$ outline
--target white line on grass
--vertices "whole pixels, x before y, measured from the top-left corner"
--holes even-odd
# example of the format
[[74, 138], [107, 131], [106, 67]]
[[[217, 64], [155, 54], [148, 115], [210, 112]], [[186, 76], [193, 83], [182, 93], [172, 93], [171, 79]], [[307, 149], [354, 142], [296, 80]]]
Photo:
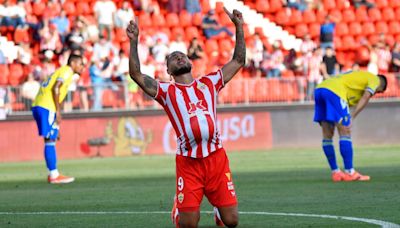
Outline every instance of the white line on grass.
[[[264, 212], [248, 212], [242, 211], [238, 214], [251, 215], [260, 215], [283, 216], [308, 217], [321, 218], [325, 218], [342, 220], [346, 220], [362, 222], [381, 226], [383, 228], [400, 228], [400, 225], [393, 223], [385, 221], [373, 219], [362, 218], [343, 216], [325, 215], [313, 214], [291, 213]], [[118, 214], [168, 214], [171, 212], [165, 211], [85, 211], [62, 211], [60, 212], [0, 212], [0, 215], [97, 215]], [[211, 211], [201, 211], [208, 214], [214, 213]]]

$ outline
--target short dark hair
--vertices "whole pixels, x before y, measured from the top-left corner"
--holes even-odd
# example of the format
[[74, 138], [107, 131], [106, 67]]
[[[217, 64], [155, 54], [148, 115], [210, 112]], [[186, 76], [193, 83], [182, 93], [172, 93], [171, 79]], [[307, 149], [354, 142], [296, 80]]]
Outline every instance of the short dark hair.
[[387, 88], [387, 79], [385, 75], [379, 74], [378, 75], [378, 76], [383, 83], [384, 83], [383, 86], [383, 90], [384, 92]]
[[82, 56], [81, 55], [71, 54], [68, 59], [67, 65], [69, 65], [74, 61], [81, 59], [82, 59]]

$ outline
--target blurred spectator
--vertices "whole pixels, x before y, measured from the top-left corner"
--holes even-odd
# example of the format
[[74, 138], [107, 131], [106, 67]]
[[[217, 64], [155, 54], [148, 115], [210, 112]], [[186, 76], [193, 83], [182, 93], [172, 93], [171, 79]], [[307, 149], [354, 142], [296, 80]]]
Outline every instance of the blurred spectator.
[[46, 4], [45, 12], [43, 12], [43, 17], [52, 18], [54, 18], [61, 14], [61, 5], [62, 5], [60, 1], [58, 0], [48, 0]]
[[201, 12], [201, 8], [199, 0], [186, 0], [185, 3], [187, 12], [191, 14], [199, 13]]
[[[153, 43], [150, 45], [152, 46], [156, 43], [159, 38], [164, 44], [169, 44], [169, 38], [167, 34], [165, 32], [161, 31], [157, 31], [152, 37]], [[146, 42], [148, 42], [147, 40]]]
[[116, 56], [118, 53], [118, 51], [111, 42], [107, 40], [104, 36], [100, 35], [99, 40], [98, 42], [94, 44], [93, 50], [93, 54], [92, 58], [96, 61], [101, 59], [103, 57]]
[[54, 55], [53, 51], [49, 50], [46, 50], [44, 53], [44, 58], [42, 62], [43, 62], [42, 69], [42, 79], [46, 78], [55, 72], [56, 68], [55, 64], [52, 61]]
[[396, 42], [394, 46], [392, 51], [392, 55], [391, 66], [392, 72], [400, 73], [400, 43]]
[[18, 62], [19, 62], [25, 65], [29, 65], [31, 63], [32, 57], [32, 51], [30, 47], [29, 43], [21, 43], [18, 47]]
[[321, 65], [321, 69], [324, 79], [328, 79], [331, 76], [338, 74], [340, 70], [339, 65], [337, 61], [336, 57], [332, 48], [328, 47], [325, 51], [325, 56], [324, 54], [323, 59]]
[[9, 95], [8, 97], [7, 89], [3, 87], [0, 87], [0, 120], [2, 120], [6, 119], [7, 114], [11, 113], [12, 109], [10, 102]]
[[306, 4], [305, 0], [283, 0], [286, 6], [290, 8], [293, 8], [302, 12], [306, 10], [307, 8], [307, 2]]
[[116, 27], [126, 29], [130, 21], [134, 19], [134, 15], [133, 11], [130, 6], [130, 4], [128, 1], [124, 1], [121, 8], [118, 9], [115, 15], [115, 25]]
[[297, 62], [298, 64], [297, 58], [297, 54], [295, 50], [295, 49], [291, 48], [288, 53], [284, 58], [283, 65], [284, 63], [285, 68], [294, 72], [295, 72], [299, 69], [298, 68]]
[[133, 5], [135, 10], [141, 10], [147, 13], [151, 13], [158, 14], [160, 13], [160, 8], [157, 2], [156, 0], [156, 2], [149, 0], [133, 0]]
[[355, 8], [359, 8], [360, 6], [364, 6], [368, 7], [368, 9], [375, 7], [374, 3], [371, 2], [367, 0], [352, 0], [352, 3]]
[[36, 97], [36, 96], [39, 91], [40, 87], [40, 83], [34, 79], [34, 78], [33, 74], [29, 74], [27, 80], [23, 83], [22, 88], [21, 94], [23, 103], [25, 104], [26, 110], [30, 110], [33, 102]]
[[77, 26], [74, 26], [71, 31], [66, 37], [66, 41], [65, 42], [66, 46], [69, 50], [73, 51], [77, 50], [82, 51], [84, 50], [84, 42], [85, 40], [83, 35]]
[[378, 73], [383, 74], [387, 73], [389, 70], [389, 68], [391, 60], [391, 53], [389, 48], [386, 44], [382, 42], [378, 42], [376, 45], [376, 50], [378, 62], [377, 61], [378, 67]]
[[184, 42], [182, 34], [178, 33], [180, 34], [177, 34], [175, 40], [170, 43], [169, 46], [169, 53], [171, 53], [175, 51], [179, 51], [185, 54], [187, 54], [187, 48], [185, 42]]
[[23, 5], [23, 1], [18, 1], [17, 5], [11, 1], [7, 0], [3, 0], [5, 1], [0, 5], [0, 21], [1, 21], [0, 25], [3, 26], [11, 26], [15, 28], [19, 26], [24, 26], [25, 24], [26, 11]]
[[77, 83], [80, 77], [78, 74], [74, 74], [73, 77], [72, 81], [69, 87], [68, 88], [68, 92], [66, 96], [65, 100], [63, 104], [63, 110], [66, 112], [71, 112], [73, 109], [73, 98], [75, 93], [77, 89]]
[[45, 24], [45, 25], [39, 32], [41, 37], [40, 46], [40, 51], [43, 52], [50, 50], [54, 53], [58, 53], [61, 52], [62, 46], [60, 41], [60, 37], [56, 27], [56, 25], [51, 23], [52, 24]]
[[113, 22], [114, 15], [116, 11], [116, 6], [114, 2], [110, 0], [100, 0], [95, 3], [94, 8], [95, 16], [97, 20], [99, 27], [100, 34], [103, 34], [105, 28], [107, 32], [107, 39], [111, 41], [111, 31], [114, 23]]
[[251, 57], [250, 60], [251, 61], [253, 62], [255, 68], [259, 68], [262, 60], [263, 60], [264, 45], [258, 33], [255, 33], [252, 40], [251, 45], [249, 48], [249, 53]]
[[276, 41], [272, 46], [273, 50], [270, 57], [271, 59], [271, 65], [269, 70], [268, 71], [267, 76], [268, 78], [279, 77], [281, 76], [281, 72], [284, 68], [283, 62], [284, 60], [283, 54], [281, 50], [280, 49], [280, 43]]
[[233, 36], [233, 34], [227, 27], [221, 26], [219, 24], [215, 16], [215, 12], [214, 10], [210, 10], [205, 16], [202, 21], [202, 26], [203, 32], [207, 39], [214, 37], [223, 32], [227, 33], [229, 36]]
[[8, 62], [6, 57], [2, 49], [1, 48], [1, 44], [0, 46], [0, 64], [7, 64]]
[[153, 46], [153, 42], [151, 38], [150, 37], [145, 35], [146, 36], [140, 36], [139, 42], [138, 45], [138, 53], [141, 64], [146, 61], [150, 54], [150, 46]]
[[316, 43], [312, 40], [311, 41], [311, 36], [308, 34], [306, 34], [300, 47], [300, 52], [302, 53], [303, 71], [303, 75], [307, 75], [308, 73], [309, 66], [310, 60], [313, 54], [313, 50], [317, 47]]
[[172, 13], [178, 13], [182, 11], [185, 7], [185, 0], [169, 0], [167, 4], [168, 11]]
[[68, 36], [70, 26], [69, 21], [64, 10], [61, 10], [60, 14], [56, 17], [52, 19], [51, 20], [50, 22], [55, 25], [60, 36], [61, 42], [64, 44], [66, 40], [67, 34]]
[[167, 56], [169, 52], [169, 48], [168, 47], [161, 39], [157, 39], [156, 43], [153, 47], [152, 50], [152, 54], [154, 57], [156, 63], [161, 64], [165, 63], [166, 56]]
[[[120, 81], [125, 81], [127, 76], [129, 76], [129, 60], [128, 56], [123, 52], [125, 51], [120, 50], [118, 57], [114, 58], [114, 64], [116, 68], [115, 70], [115, 74], [116, 78]], [[143, 72], [143, 69], [142, 70]]]
[[196, 60], [204, 58], [204, 54], [205, 55], [203, 50], [199, 43], [197, 38], [195, 36], [191, 41], [188, 50], [188, 58], [191, 60]]
[[112, 66], [112, 64], [105, 65], [105, 62], [100, 60], [94, 60], [91, 65], [89, 69], [89, 71], [92, 87], [93, 85], [93, 103], [92, 110], [97, 111], [102, 110], [103, 107], [102, 102], [102, 97], [104, 88], [108, 85], [106, 81], [111, 77], [110, 72], [111, 74], [110, 69]]
[[308, 80], [307, 87], [307, 92], [306, 99], [309, 100], [313, 100], [313, 95], [315, 88], [318, 83], [322, 82], [323, 78], [321, 74], [321, 69], [322, 55], [321, 49], [318, 47], [314, 49], [313, 54], [310, 60], [309, 74], [308, 75], [307, 82]]
[[321, 25], [320, 30], [320, 47], [324, 50], [328, 47], [334, 48], [333, 47], [333, 43], [335, 27], [335, 23], [331, 20], [331, 16], [329, 14], [327, 17], [326, 15], [325, 22]]

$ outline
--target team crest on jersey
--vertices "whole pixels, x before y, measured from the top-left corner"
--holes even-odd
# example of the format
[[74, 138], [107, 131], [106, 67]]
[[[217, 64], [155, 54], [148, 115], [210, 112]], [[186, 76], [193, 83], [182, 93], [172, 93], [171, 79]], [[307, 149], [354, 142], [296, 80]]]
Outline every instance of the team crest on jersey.
[[178, 197], [178, 202], [181, 203], [183, 202], [184, 198], [184, 194], [181, 192], [179, 193], [177, 199]]
[[200, 82], [198, 82], [197, 87], [197, 88], [201, 90], [205, 90], [206, 89], [206, 85]]

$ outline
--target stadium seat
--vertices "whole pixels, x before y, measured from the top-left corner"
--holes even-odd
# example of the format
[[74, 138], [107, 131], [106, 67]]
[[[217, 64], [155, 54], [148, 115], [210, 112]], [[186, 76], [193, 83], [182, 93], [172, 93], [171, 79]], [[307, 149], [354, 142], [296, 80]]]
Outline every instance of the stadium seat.
[[336, 9], [343, 10], [349, 7], [350, 5], [350, 4], [349, 0], [336, 0]]
[[326, 10], [331, 10], [336, 8], [336, 4], [334, 0], [323, 0], [324, 8]]
[[366, 22], [362, 24], [362, 30], [364, 35], [370, 35], [375, 33], [375, 27], [373, 23], [371, 22]]
[[32, 10], [33, 14], [37, 16], [42, 16], [46, 11], [46, 4], [44, 2], [40, 1], [35, 1], [33, 4]]
[[349, 33], [352, 35], [357, 35], [362, 34], [362, 27], [360, 23], [358, 22], [354, 22], [350, 23], [349, 29]]
[[28, 33], [28, 29], [22, 28], [16, 28], [15, 32], [14, 33], [14, 38], [13, 38], [15, 43], [18, 44], [24, 42], [28, 42], [32, 41], [30, 39], [30, 34]]
[[303, 20], [301, 12], [297, 10], [292, 10], [291, 14], [289, 18], [289, 25], [296, 25], [303, 22], [301, 21]]
[[382, 19], [386, 21], [390, 21], [395, 19], [395, 13], [393, 9], [391, 8], [384, 8], [382, 12]]
[[152, 22], [153, 26], [162, 27], [166, 26], [166, 21], [163, 15], [161, 14], [154, 14], [150, 17], [152, 18]]
[[386, 33], [384, 34], [388, 33], [388, 24], [387, 26], [386, 22], [382, 21], [380, 21], [376, 23], [375, 26], [375, 31], [378, 33]]
[[316, 23], [312, 23], [311, 25], [310, 23], [308, 30], [311, 37], [314, 38], [320, 35], [320, 24]]
[[316, 16], [313, 10], [307, 10], [303, 12], [303, 21], [302, 21], [303, 23], [307, 23], [307, 24], [316, 22]]
[[180, 26], [182, 26], [186, 28], [187, 27], [188, 27], [192, 25], [192, 15], [190, 14], [185, 10], [179, 13], [179, 22]]
[[146, 13], [141, 13], [139, 16], [139, 20], [138, 24], [140, 29], [144, 29], [148, 28], [152, 26], [152, 20], [150, 14]]
[[346, 23], [338, 23], [335, 30], [336, 31], [336, 35], [341, 36], [350, 34], [349, 33], [349, 29]]
[[280, 0], [270, 0], [270, 5], [269, 3], [270, 9], [269, 7], [269, 12], [274, 13], [279, 11], [283, 8], [282, 1]]
[[192, 27], [187, 27], [185, 31], [185, 39], [188, 41], [192, 40], [194, 37], [199, 38], [200, 36], [199, 30], [194, 26], [190, 26]]
[[256, 8], [258, 12], [264, 13], [268, 12], [270, 8], [268, 0], [256, 0], [255, 8]]
[[166, 16], [166, 25], [169, 27], [174, 27], [179, 25], [180, 24], [178, 15], [174, 13], [168, 13]]
[[227, 16], [225, 12], [223, 13], [216, 14], [218, 15], [218, 21], [221, 26], [230, 26], [232, 23], [228, 15]]
[[389, 0], [389, 6], [392, 8], [399, 8], [400, 6], [400, 1], [396, 0]]
[[393, 21], [389, 23], [389, 32], [390, 34], [394, 34], [396, 35], [400, 33], [400, 23], [397, 21]]
[[365, 7], [360, 7], [356, 9], [356, 13], [355, 13], [357, 21], [362, 22], [369, 21], [369, 18], [367, 10]]
[[335, 50], [342, 51], [340, 50], [344, 50], [343, 49], [342, 41], [340, 37], [335, 37], [334, 40], [334, 44]]
[[306, 24], [297, 24], [295, 28], [295, 35], [298, 37], [304, 37], [304, 35], [308, 34], [308, 28]]
[[388, 6], [388, 0], [375, 0], [376, 6], [376, 7], [380, 8], [384, 8]]
[[337, 9], [334, 9], [330, 11], [329, 15], [333, 16], [331, 17], [334, 18], [336, 23], [341, 22], [342, 20], [342, 15], [341, 11]]
[[217, 14], [224, 13], [224, 8], [223, 10], [224, 4], [225, 3], [218, 1], [215, 3], [215, 13]]
[[396, 8], [395, 13], [395, 18], [400, 18], [400, 7], [398, 8]]
[[76, 4], [76, 11], [77, 15], [89, 15], [92, 11], [91, 12], [91, 8], [88, 3], [89, 2], [82, 1], [78, 1]]
[[324, 10], [318, 10], [316, 15], [317, 19], [317, 22], [321, 24], [325, 22], [326, 16], [329, 14]]
[[24, 78], [24, 71], [22, 65], [17, 63], [14, 63], [9, 65], [9, 73], [10, 71], [9, 78], [9, 83], [13, 86], [19, 85], [23, 80]]
[[218, 49], [220, 52], [229, 51], [229, 52], [233, 50], [234, 47], [231, 40], [228, 38], [226, 39], [221, 39], [219, 42], [219, 49]]
[[344, 36], [342, 39], [342, 46], [343, 50], [352, 50], [356, 49], [358, 45], [357, 44], [354, 39], [353, 36], [347, 35], [349, 36]]
[[373, 8], [369, 10], [368, 13], [370, 20], [370, 21], [374, 22], [376, 21], [380, 21], [382, 18], [380, 10], [376, 8]]
[[195, 13], [192, 18], [192, 22], [193, 26], [201, 26], [203, 18], [202, 14], [200, 13]]
[[7, 64], [0, 64], [0, 85], [8, 85], [9, 77], [9, 68]]
[[347, 9], [343, 11], [342, 17], [342, 21], [345, 22], [352, 22], [356, 20], [355, 15], [353, 9]]
[[289, 22], [289, 16], [286, 10], [285, 9], [278, 11], [275, 18], [275, 22], [279, 25], [287, 25]]
[[119, 103], [114, 92], [112, 90], [106, 89], [105, 88], [102, 95], [103, 107], [114, 108], [115, 108], [119, 107]]
[[205, 43], [205, 52], [209, 55], [213, 53], [214, 52], [218, 51], [218, 44], [216, 40], [207, 40]]

